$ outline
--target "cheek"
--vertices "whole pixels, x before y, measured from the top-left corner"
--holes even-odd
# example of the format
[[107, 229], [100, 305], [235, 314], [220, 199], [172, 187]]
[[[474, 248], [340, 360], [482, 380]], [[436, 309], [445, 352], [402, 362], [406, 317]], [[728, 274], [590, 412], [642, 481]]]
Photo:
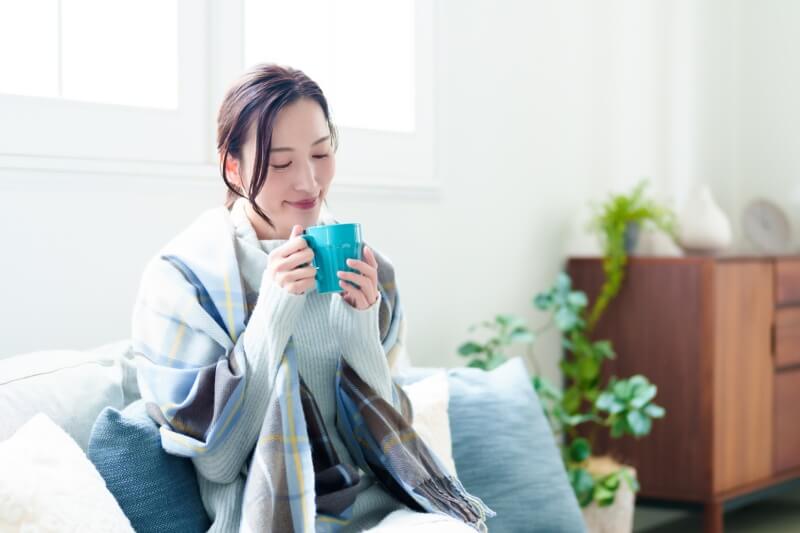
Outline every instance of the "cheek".
[[289, 181], [270, 171], [258, 197], [260, 205], [266, 208], [265, 212], [274, 211], [281, 208], [284, 200], [287, 196], [291, 196], [291, 192], [287, 193], [287, 189], [284, 184]]
[[331, 157], [330, 158], [323, 160], [318, 168], [317, 177], [320, 182], [325, 185], [329, 184], [333, 177], [335, 173], [335, 166], [336, 168], [335, 158]]

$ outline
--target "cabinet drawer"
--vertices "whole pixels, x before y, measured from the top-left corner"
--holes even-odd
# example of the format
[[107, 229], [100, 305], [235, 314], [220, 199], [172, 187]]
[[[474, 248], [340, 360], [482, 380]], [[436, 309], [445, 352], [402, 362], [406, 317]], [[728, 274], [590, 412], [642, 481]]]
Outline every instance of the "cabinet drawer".
[[775, 263], [775, 298], [777, 304], [800, 303], [800, 259], [777, 259]]
[[775, 361], [776, 367], [780, 368], [795, 365], [800, 365], [800, 307], [777, 308], [775, 315]]
[[774, 434], [774, 463], [775, 471], [778, 472], [800, 466], [800, 413], [800, 370], [784, 370], [775, 373]]

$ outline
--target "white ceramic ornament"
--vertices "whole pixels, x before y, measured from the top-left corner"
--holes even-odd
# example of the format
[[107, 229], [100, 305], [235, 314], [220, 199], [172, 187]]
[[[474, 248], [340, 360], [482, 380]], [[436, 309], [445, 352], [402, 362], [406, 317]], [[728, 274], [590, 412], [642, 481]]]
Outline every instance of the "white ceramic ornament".
[[715, 201], [708, 186], [704, 184], [696, 187], [685, 203], [679, 217], [679, 243], [686, 250], [704, 253], [712, 253], [721, 251], [730, 245], [732, 241], [732, 231], [729, 219]]

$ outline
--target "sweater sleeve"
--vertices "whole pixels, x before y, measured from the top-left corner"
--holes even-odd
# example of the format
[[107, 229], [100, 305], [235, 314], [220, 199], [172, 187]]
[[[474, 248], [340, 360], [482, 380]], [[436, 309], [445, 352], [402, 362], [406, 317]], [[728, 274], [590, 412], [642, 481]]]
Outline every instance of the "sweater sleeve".
[[395, 406], [392, 393], [393, 385], [388, 359], [381, 343], [378, 324], [379, 312], [382, 295], [379, 292], [378, 299], [370, 307], [360, 310], [353, 307], [344, 300], [340, 294], [335, 294], [331, 302], [330, 317], [332, 329], [336, 334], [340, 348], [346, 361], [372, 389], [391, 405]]
[[199, 473], [209, 480], [222, 483], [232, 481], [243, 467], [258, 437], [279, 363], [303, 307], [305, 294], [297, 295], [272, 283], [264, 276], [259, 296], [244, 332], [240, 337], [244, 349], [247, 379], [243, 397], [242, 416], [222, 445], [207, 453], [192, 458]]

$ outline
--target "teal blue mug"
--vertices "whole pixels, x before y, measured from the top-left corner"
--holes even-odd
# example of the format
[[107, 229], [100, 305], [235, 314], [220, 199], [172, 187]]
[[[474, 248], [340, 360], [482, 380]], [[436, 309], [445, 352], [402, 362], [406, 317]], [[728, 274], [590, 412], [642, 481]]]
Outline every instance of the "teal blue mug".
[[314, 254], [312, 265], [316, 270], [316, 285], [319, 293], [340, 292], [344, 291], [339, 284], [338, 271], [359, 272], [346, 264], [347, 259], [362, 260], [362, 236], [360, 223], [343, 223], [308, 227], [302, 236], [308, 243]]

